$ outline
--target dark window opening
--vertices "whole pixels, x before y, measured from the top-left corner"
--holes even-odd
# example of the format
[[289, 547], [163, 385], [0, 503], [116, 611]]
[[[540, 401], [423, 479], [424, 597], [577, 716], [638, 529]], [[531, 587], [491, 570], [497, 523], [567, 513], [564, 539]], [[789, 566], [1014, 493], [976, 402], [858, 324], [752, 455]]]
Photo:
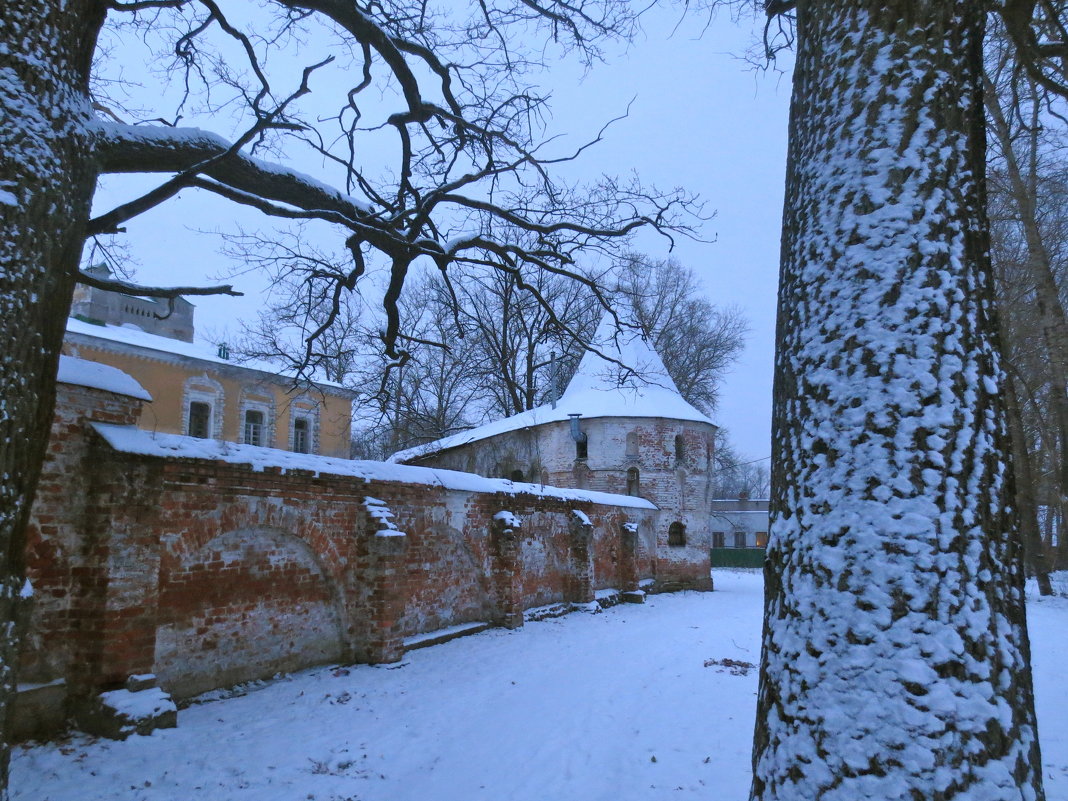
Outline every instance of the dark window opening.
[[746, 535], [744, 531], [734, 531], [734, 548], [746, 548]]
[[681, 462], [685, 460], [685, 441], [683, 435], [679, 434], [674, 437], [674, 443], [675, 457], [676, 461]]
[[247, 410], [245, 414], [244, 429], [244, 440], [246, 444], [261, 446], [264, 444], [264, 412], [257, 410]]
[[668, 546], [679, 547], [686, 545], [686, 537], [684, 524], [678, 521], [676, 521], [670, 524], [668, 532]]
[[307, 418], [297, 418], [293, 424], [293, 451], [299, 453], [309, 453], [310, 443], [310, 426]]
[[193, 437], [202, 438], [209, 438], [211, 435], [210, 425], [211, 407], [208, 403], [196, 401], [192, 401], [189, 405], [188, 424], [188, 435]]
[[509, 476], [510, 480], [517, 482], [521, 482], [525, 481], [525, 479], [523, 471], [519, 469], [514, 469], [516, 470], [512, 470]]
[[712, 533], [712, 547], [717, 548], [721, 548], [725, 547], [725, 533], [721, 531], [717, 531]]
[[639, 493], [639, 470], [634, 467], [627, 469], [626, 495], [637, 496]]
[[588, 459], [588, 442], [586, 438], [584, 438], [575, 442], [575, 453], [576, 451], [575, 459]]

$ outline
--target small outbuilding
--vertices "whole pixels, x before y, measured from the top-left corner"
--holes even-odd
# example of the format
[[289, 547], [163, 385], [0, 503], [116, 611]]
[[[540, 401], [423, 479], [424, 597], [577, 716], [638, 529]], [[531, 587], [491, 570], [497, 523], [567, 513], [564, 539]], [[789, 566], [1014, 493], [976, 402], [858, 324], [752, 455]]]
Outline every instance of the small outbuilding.
[[712, 499], [715, 423], [683, 398], [649, 341], [633, 330], [618, 328], [613, 315], [606, 315], [565, 391], [556, 402], [394, 454], [390, 462], [445, 468], [516, 481], [639, 496], [654, 503], [659, 509], [655, 531], [639, 531], [641, 541], [655, 552], [661, 569], [657, 580], [666, 588], [711, 586], [707, 571], [698, 576], [692, 568], [697, 560], [706, 565], [711, 541], [710, 503]]

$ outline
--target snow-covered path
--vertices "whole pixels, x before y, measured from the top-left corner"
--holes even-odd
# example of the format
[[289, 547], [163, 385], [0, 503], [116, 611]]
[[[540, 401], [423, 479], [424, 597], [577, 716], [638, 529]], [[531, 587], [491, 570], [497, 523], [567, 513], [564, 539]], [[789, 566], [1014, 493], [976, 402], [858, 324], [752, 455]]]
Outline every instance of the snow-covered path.
[[[580, 614], [529, 624], [518, 632], [495, 630], [410, 654], [402, 667], [358, 667], [302, 673], [238, 697], [191, 707], [180, 713], [180, 728], [122, 742], [95, 741], [80, 735], [66, 744], [17, 749], [13, 763], [13, 798], [22, 801], [173, 801], [190, 798], [253, 801], [469, 801], [551, 801], [580, 797], [593, 801], [633, 801], [672, 798], [739, 799], [747, 797], [757, 671], [704, 665], [709, 660], [758, 661], [762, 585], [754, 573], [716, 571], [717, 593], [653, 596], [645, 606], [619, 606], [597, 615]], [[1060, 671], [1067, 657], [1068, 598], [1033, 604], [1030, 613], [1049, 801], [1068, 801], [1068, 693]]]

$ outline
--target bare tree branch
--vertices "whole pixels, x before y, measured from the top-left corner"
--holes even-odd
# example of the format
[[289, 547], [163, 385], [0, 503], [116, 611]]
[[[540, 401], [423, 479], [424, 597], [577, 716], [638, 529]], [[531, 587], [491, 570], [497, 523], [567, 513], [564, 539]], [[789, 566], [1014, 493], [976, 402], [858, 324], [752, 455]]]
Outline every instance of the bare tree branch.
[[122, 280], [102, 278], [85, 271], [79, 271], [78, 276], [79, 282], [92, 287], [108, 291], [129, 295], [165, 298], [175, 298], [186, 295], [206, 296], [213, 295], [243, 296], [242, 292], [234, 290], [232, 285], [224, 285], [212, 287], [197, 287], [193, 286], [173, 287], [148, 287]]

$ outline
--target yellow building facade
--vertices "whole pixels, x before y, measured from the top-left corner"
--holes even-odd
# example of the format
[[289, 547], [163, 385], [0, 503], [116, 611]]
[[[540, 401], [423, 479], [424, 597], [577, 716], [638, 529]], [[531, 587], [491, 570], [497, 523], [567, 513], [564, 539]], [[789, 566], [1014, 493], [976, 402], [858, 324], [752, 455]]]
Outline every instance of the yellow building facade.
[[224, 350], [202, 343], [188, 342], [147, 332], [129, 324], [121, 325], [69, 318], [63, 352], [67, 355], [111, 365], [134, 377], [154, 399], [144, 405], [139, 426], [144, 429], [344, 458], [350, 455], [351, 412], [354, 393], [338, 385], [322, 382], [295, 386], [292, 378], [272, 372], [270, 365], [231, 362]]

